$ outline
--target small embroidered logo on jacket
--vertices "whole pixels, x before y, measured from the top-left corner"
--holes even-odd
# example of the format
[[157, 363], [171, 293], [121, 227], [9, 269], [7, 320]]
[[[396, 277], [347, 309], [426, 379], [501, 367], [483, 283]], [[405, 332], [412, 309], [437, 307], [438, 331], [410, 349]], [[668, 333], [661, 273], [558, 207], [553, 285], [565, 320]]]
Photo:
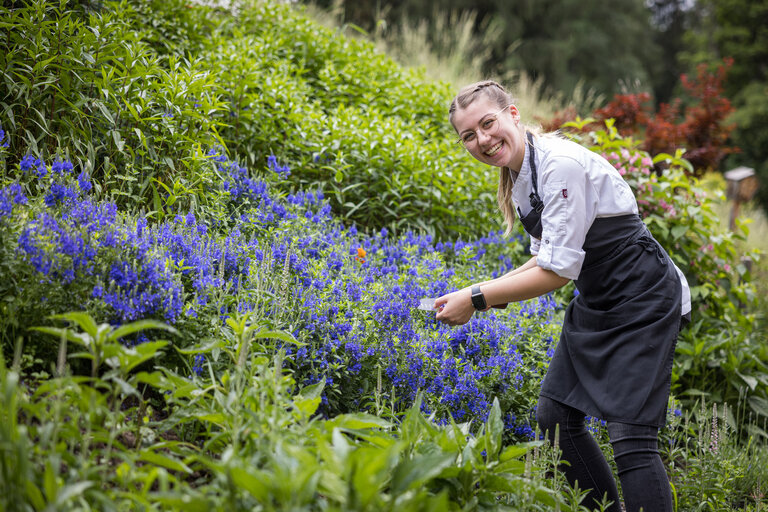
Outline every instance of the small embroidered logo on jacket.
[[562, 195], [565, 199], [566, 198], [568, 197], [568, 193], [567, 189], [562, 189]]

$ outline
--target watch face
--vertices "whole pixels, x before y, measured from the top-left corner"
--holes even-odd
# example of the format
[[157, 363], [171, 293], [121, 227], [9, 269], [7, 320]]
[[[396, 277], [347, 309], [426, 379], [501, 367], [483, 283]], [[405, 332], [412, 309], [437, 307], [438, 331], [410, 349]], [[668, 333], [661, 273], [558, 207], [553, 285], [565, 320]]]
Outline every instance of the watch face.
[[473, 290], [473, 293], [471, 297], [472, 303], [475, 308], [479, 310], [485, 309], [486, 303], [484, 296], [480, 290]]

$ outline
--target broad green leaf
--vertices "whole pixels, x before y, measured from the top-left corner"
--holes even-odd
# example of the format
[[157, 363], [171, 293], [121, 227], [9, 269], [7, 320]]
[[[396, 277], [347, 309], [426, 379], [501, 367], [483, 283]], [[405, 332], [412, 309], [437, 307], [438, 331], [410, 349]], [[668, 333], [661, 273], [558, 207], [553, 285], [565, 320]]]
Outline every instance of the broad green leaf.
[[141, 397], [141, 395], [136, 388], [127, 382], [120, 378], [116, 376], [111, 376], [110, 380], [116, 383], [120, 389], [123, 395], [128, 396], [132, 396]]
[[685, 235], [689, 228], [685, 225], [676, 225], [678, 226], [674, 226], [671, 230], [672, 237], [675, 241], [676, 240], [680, 238], [684, 235]]
[[752, 410], [764, 417], [768, 417], [768, 400], [764, 398], [757, 396], [750, 396], [748, 400], [750, 406]]
[[182, 354], [188, 355], [204, 353], [208, 353], [217, 348], [222, 348], [227, 345], [226, 341], [221, 339], [212, 339], [206, 340], [203, 344], [194, 346], [187, 348], [181, 348], [174, 345], [175, 350]]
[[65, 486], [58, 494], [55, 501], [56, 509], [62, 509], [65, 504], [72, 499], [82, 494], [86, 490], [94, 485], [94, 482], [90, 481], [82, 481], [84, 482], [79, 482]]
[[383, 428], [391, 428], [392, 424], [388, 421], [373, 415], [366, 413], [352, 413], [339, 415], [325, 423], [329, 429], [335, 428], [348, 429]]
[[735, 370], [735, 373], [749, 386], [751, 390], [755, 390], [758, 384], [758, 379], [754, 377], [748, 375], [744, 375], [737, 370]]
[[146, 449], [141, 451], [138, 458], [143, 461], [163, 467], [170, 470], [188, 474], [192, 474], [192, 470], [187, 465], [180, 461], [160, 453], [155, 452], [150, 449]]
[[307, 398], [299, 397], [293, 401], [294, 406], [305, 416], [310, 416], [316, 412], [318, 408], [322, 401], [320, 397], [311, 398]]
[[509, 473], [515, 475], [522, 475], [525, 470], [525, 462], [521, 460], [516, 459], [512, 459], [498, 464], [492, 467], [492, 471], [495, 473]]
[[233, 481], [238, 488], [247, 492], [261, 502], [266, 502], [269, 497], [269, 488], [267, 483], [272, 480], [271, 475], [263, 471], [255, 470], [252, 473], [242, 468], [237, 467], [228, 469]]
[[93, 339], [97, 339], [98, 335], [98, 326], [91, 316], [83, 312], [68, 312], [68, 313], [53, 315], [48, 318], [67, 320], [78, 325], [81, 329], [91, 336]]
[[306, 386], [300, 391], [299, 395], [305, 398], [317, 398], [321, 396], [325, 386], [325, 381], [326, 380], [322, 379], [314, 384]]
[[305, 344], [295, 339], [291, 334], [281, 331], [276, 331], [262, 330], [254, 335], [254, 339], [258, 339], [271, 338], [278, 339], [287, 343], [293, 344], [299, 346], [304, 346]]
[[162, 340], [158, 341], [145, 342], [132, 348], [137, 353], [124, 355], [123, 358], [127, 360], [124, 371], [129, 372], [142, 363], [161, 354], [161, 349], [166, 346], [169, 342]]
[[133, 381], [137, 383], [142, 383], [150, 385], [156, 388], [162, 388], [164, 383], [169, 382], [163, 377], [162, 373], [156, 371], [151, 373], [145, 372], [140, 372], [133, 376]]
[[436, 452], [424, 455], [417, 455], [412, 458], [402, 461], [395, 468], [392, 475], [391, 486], [392, 491], [396, 496], [408, 490], [427, 485], [429, 481], [437, 476], [446, 468], [452, 465], [456, 458], [456, 454], [450, 453]]
[[36, 510], [41, 510], [45, 508], [45, 501], [42, 493], [38, 487], [30, 480], [25, 480], [26, 494], [28, 499], [32, 505]]
[[182, 495], [177, 491], [165, 493], [150, 493], [146, 496], [152, 504], [161, 505], [164, 510], [182, 510], [185, 512], [208, 512], [214, 509], [213, 504], [204, 496], [199, 494], [195, 491], [186, 488]]
[[91, 346], [92, 337], [83, 333], [76, 333], [70, 329], [66, 328], [44, 327], [29, 327], [30, 330], [41, 332], [51, 335], [60, 339], [63, 333], [67, 340], [78, 344], [87, 348]]
[[485, 431], [487, 451], [486, 455], [489, 460], [495, 460], [501, 445], [502, 434], [504, 429], [504, 425], [501, 416], [500, 406], [497, 398], [494, 398], [491, 410], [485, 425], [486, 433]]
[[158, 329], [167, 331], [173, 334], [179, 334], [176, 329], [162, 322], [154, 320], [141, 320], [122, 325], [111, 332], [108, 338], [110, 340], [117, 340], [123, 337], [143, 330], [154, 329]]

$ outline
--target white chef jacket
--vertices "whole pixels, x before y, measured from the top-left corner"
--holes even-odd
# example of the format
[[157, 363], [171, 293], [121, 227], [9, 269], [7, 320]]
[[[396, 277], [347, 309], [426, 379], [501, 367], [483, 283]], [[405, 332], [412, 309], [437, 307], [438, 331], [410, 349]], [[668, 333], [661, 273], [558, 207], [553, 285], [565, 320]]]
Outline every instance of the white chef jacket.
[[[574, 280], [578, 278], [585, 256], [583, 248], [587, 233], [595, 218], [638, 214], [637, 203], [629, 185], [609, 162], [595, 153], [571, 141], [553, 135], [534, 137], [538, 192], [544, 204], [541, 220], [542, 224], [542, 240], [531, 237], [531, 253], [537, 256], [537, 264], [542, 268], [551, 270], [561, 276]], [[529, 146], [525, 143], [525, 153], [520, 173], [509, 170], [514, 183], [511, 198], [514, 208], [524, 216], [531, 211], [529, 196], [533, 190], [529, 160]], [[682, 287], [682, 315], [691, 311], [690, 289], [683, 273], [675, 265]]]

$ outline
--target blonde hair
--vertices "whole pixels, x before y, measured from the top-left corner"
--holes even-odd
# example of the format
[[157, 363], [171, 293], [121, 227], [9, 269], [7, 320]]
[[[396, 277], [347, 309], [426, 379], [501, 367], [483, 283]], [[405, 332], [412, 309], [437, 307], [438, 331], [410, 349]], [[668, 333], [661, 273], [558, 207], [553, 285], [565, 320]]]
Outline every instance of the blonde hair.
[[[475, 101], [481, 93], [500, 108], [516, 103], [514, 97], [500, 84], [491, 80], [485, 80], [468, 85], [460, 90], [451, 103], [449, 110], [449, 120], [455, 129], [453, 121], [456, 111], [465, 108]], [[514, 184], [508, 167], [500, 167], [499, 172], [499, 179], [497, 193], [497, 203], [507, 225], [505, 234], [510, 234], [516, 215], [510, 199]], [[524, 126], [525, 131], [530, 131], [537, 136], [539, 130], [535, 128]], [[524, 143], [528, 143], [527, 138]]]

